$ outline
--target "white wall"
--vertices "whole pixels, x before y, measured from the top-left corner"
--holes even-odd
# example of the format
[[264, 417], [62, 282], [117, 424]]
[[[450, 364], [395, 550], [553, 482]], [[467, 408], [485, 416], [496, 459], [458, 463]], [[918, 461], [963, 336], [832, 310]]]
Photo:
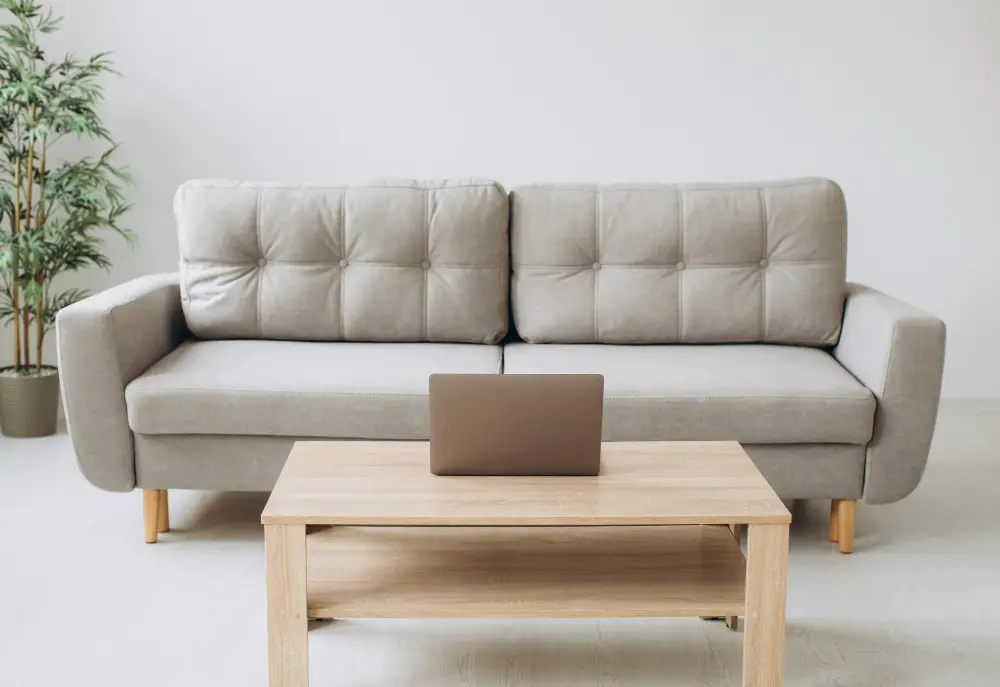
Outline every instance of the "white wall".
[[170, 197], [177, 184], [191, 176], [293, 181], [340, 181], [382, 177], [488, 176], [510, 186], [536, 180], [736, 180], [822, 174], [839, 181], [847, 193], [850, 215], [849, 277], [887, 290], [944, 317], [950, 328], [945, 392], [951, 396], [1000, 396], [1000, 270], [995, 269], [1000, 248], [1000, 3], [989, 0], [687, 1], [616, 2], [474, 1], [178, 0], [163, 2], [61, 0], [52, 4], [68, 17], [58, 45], [81, 54], [113, 49], [124, 79], [109, 83], [106, 117], [138, 179], [132, 222], [143, 243], [133, 254], [116, 247], [114, 273], [83, 278], [97, 288], [145, 273], [172, 270], [177, 261]]

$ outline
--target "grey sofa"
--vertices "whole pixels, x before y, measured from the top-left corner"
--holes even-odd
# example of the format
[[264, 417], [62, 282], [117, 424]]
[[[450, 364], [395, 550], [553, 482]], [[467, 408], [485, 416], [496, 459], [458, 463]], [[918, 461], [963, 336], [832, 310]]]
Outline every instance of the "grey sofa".
[[[58, 318], [59, 361], [67, 422], [82, 471], [91, 482], [108, 491], [147, 490], [147, 529], [164, 489], [270, 490], [295, 438], [427, 439], [427, 376], [433, 372], [505, 373], [598, 372], [606, 377], [605, 440], [739, 440], [782, 498], [832, 498], [835, 516], [852, 523], [854, 502], [891, 503], [912, 492], [922, 475], [935, 422], [943, 364], [945, 329], [940, 319], [876, 291], [845, 282], [846, 211], [841, 189], [829, 180], [803, 180], [725, 185], [531, 185], [508, 192], [491, 181], [393, 182], [348, 187], [282, 186], [224, 182], [188, 182], [175, 198], [181, 258], [179, 274], [148, 276], [106, 291], [62, 310]], [[831, 529], [848, 551], [853, 529]]]

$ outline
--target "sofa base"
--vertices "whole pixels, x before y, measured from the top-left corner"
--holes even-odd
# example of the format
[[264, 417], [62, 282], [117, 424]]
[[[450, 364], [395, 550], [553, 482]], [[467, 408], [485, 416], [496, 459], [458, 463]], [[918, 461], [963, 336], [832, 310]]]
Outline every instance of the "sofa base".
[[269, 492], [273, 487], [296, 438], [271, 436], [205, 435], [148, 435], [136, 434], [134, 438], [136, 486], [145, 489], [184, 489]]
[[[268, 436], [192, 435], [136, 435], [135, 437], [136, 484], [144, 490], [145, 533], [147, 542], [156, 542], [157, 534], [169, 530], [167, 510], [167, 488], [231, 491], [271, 491], [296, 438]], [[778, 495], [783, 499], [832, 498], [830, 540], [839, 543], [842, 554], [853, 551], [855, 502], [862, 495], [865, 463], [865, 447], [837, 444], [745, 445], [747, 453]]]
[[[135, 434], [135, 465], [137, 486], [146, 489], [180, 488], [231, 491], [271, 491], [296, 438], [269, 436], [195, 435], [149, 435]], [[747, 452], [779, 497], [786, 499], [823, 498], [854, 500], [862, 497], [865, 463], [865, 447], [844, 444], [763, 444], [744, 446]]]

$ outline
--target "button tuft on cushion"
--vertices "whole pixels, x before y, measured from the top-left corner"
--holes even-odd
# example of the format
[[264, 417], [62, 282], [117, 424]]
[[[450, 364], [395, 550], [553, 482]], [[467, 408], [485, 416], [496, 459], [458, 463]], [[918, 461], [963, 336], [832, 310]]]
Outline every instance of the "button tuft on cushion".
[[682, 270], [686, 268], [686, 265], [684, 261], [679, 261], [676, 265], [676, 269], [678, 270]]
[[339, 266], [342, 268], [346, 267], [348, 265], [348, 261], [345, 259], [341, 259], [339, 262]]
[[426, 260], [422, 262], [422, 266], [425, 270], [430, 268], [431, 267], [431, 263], [430, 262]]
[[265, 258], [261, 258], [258, 262], [258, 266], [262, 267], [266, 265], [267, 264], [267, 260]]
[[601, 269], [601, 267], [600, 263], [596, 262], [592, 264], [592, 269], [596, 271]]
[[767, 267], [768, 265], [769, 264], [767, 259], [765, 258], [760, 261], [760, 266], [763, 267]]

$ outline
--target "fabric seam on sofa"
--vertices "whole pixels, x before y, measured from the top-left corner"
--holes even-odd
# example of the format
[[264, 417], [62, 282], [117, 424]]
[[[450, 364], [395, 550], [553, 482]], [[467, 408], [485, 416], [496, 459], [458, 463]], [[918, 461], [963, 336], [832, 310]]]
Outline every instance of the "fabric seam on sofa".
[[[237, 394], [257, 394], [330, 397], [381, 396], [389, 397], [428, 396], [423, 392], [355, 392], [333, 391], [328, 392], [284, 390], [220, 388], [160, 387], [155, 392], [214, 393]], [[691, 400], [748, 401], [784, 400], [799, 401], [809, 400], [822, 401], [867, 402], [870, 398], [854, 397], [801, 396], [688, 396], [680, 394], [668, 396], [604, 396], [605, 400], [650, 401], [671, 401], [676, 399]], [[151, 393], [144, 390], [136, 393], [143, 395]]]
[[886, 355], [885, 369], [885, 373], [881, 381], [882, 396], [885, 392], [889, 385], [890, 376], [892, 369], [894, 344], [896, 343], [900, 321], [896, 320], [893, 324], [889, 340], [890, 342], [889, 349]]
[[[760, 270], [761, 276], [761, 286], [760, 290], [761, 298], [760, 334], [759, 339], [767, 340], [767, 318], [766, 283], [767, 271], [766, 267]], [[769, 253], [767, 208], [763, 189], [759, 187], [758, 192], [761, 208], [762, 234], [762, 250], [763, 260], [767, 260], [767, 256]]]
[[[614, 263], [600, 263], [604, 267], [613, 267], [619, 269], [672, 269], [679, 270], [676, 263], [650, 263], [636, 264]], [[755, 268], [760, 267], [759, 261], [744, 263], [685, 263], [685, 269], [698, 268], [729, 268], [740, 267]], [[589, 267], [585, 264], [545, 264], [519, 263], [518, 267], [523, 268], [561, 270], [567, 270], [575, 267], [584, 273]], [[776, 265], [806, 265], [829, 266], [838, 264], [838, 261], [824, 260], [779, 260], [772, 263]], [[253, 263], [231, 263], [236, 266]]]
[[[351, 398], [359, 396], [368, 397], [426, 397], [428, 393], [420, 392], [367, 392], [363, 391], [355, 392], [332, 391], [328, 392], [285, 390], [244, 389], [229, 388], [221, 389], [189, 388], [185, 387], [172, 387], [168, 388], [160, 388], [155, 391], [160, 392], [207, 393], [242, 394], [257, 394], [312, 397], [342, 397]], [[145, 391], [135, 392], [141, 396], [150, 394]]]
[[[432, 266], [436, 268], [469, 269], [500, 269], [504, 268], [504, 263], [477, 264], [436, 262]], [[371, 260], [360, 260], [354, 259], [348, 264], [359, 265], [370, 265], [395, 268], [406, 268], [410, 269], [422, 267], [423, 263], [412, 263], [390, 262]], [[225, 262], [210, 260], [187, 259], [187, 264], [232, 267], [253, 267], [259, 264], [257, 261]], [[315, 266], [326, 267], [329, 263], [321, 261], [304, 261], [272, 259], [268, 257], [267, 264], [307, 266]], [[625, 264], [618, 267], [631, 267]], [[658, 267], [653, 264], [649, 267]]]
[[547, 192], [603, 191], [604, 190], [619, 191], [658, 192], [663, 189], [675, 190], [681, 192], [715, 192], [721, 190], [725, 191], [756, 190], [762, 187], [767, 188], [788, 188], [798, 186], [810, 186], [823, 181], [829, 182], [830, 180], [818, 177], [807, 177], [785, 181], [770, 181], [747, 185], [737, 184], [716, 184], [709, 182], [704, 182], [706, 187], [700, 187], [700, 184], [603, 184], [543, 183], [527, 184], [520, 188], [536, 188], [543, 189]]
[[854, 397], [844, 396], [840, 397], [818, 396], [729, 396], [716, 395], [706, 396], [701, 395], [695, 396], [689, 396], [682, 393], [674, 393], [669, 396], [605, 396], [605, 400], [638, 400], [649, 401], [682, 399], [686, 401], [691, 400], [713, 400], [736, 401], [744, 400], [753, 401], [780, 400], [807, 401], [807, 400], [865, 402], [869, 401], [872, 397]]
[[[346, 338], [344, 312], [344, 300], [346, 277], [346, 269], [342, 268], [340, 271], [339, 314], [339, 334], [341, 338]], [[347, 256], [348, 252], [347, 246], [346, 225], [346, 191], [340, 195], [340, 227], [341, 241], [340, 250], [342, 255]]]
[[420, 266], [422, 270], [421, 333], [421, 339], [426, 341], [428, 328], [428, 280], [429, 278], [427, 266], [429, 263], [429, 220], [428, 216], [430, 191], [426, 191], [422, 193], [422, 203], [423, 207], [422, 216], [422, 235], [423, 259]]
[[[260, 218], [260, 211], [262, 200], [262, 191], [258, 189], [255, 210], [255, 231], [257, 242], [258, 251], [261, 256], [265, 255], [262, 244]], [[258, 334], [260, 338], [264, 339], [263, 328], [263, 322], [261, 312], [261, 303], [263, 287], [263, 272], [256, 281], [257, 298], [256, 299], [256, 310], [258, 330]]]
[[[217, 180], [199, 180], [199, 185], [215, 188], [255, 188], [263, 190], [323, 191], [363, 189], [406, 189], [424, 191], [431, 190], [431, 188], [404, 184], [369, 185], [359, 184], [325, 186], [319, 185], [287, 185], [263, 183], [238, 183], [234, 186], [224, 183], [215, 183]], [[432, 190], [448, 190], [464, 188], [493, 188], [506, 194], [505, 189], [497, 183], [474, 183], [470, 184], [459, 184], [436, 187]]]
[[595, 261], [591, 267], [594, 277], [593, 306], [593, 324], [594, 336], [596, 340], [600, 340], [599, 309], [599, 295], [601, 256], [601, 236], [600, 225], [601, 215], [600, 211], [601, 207], [601, 194], [595, 194], [595, 231], [594, 235], [595, 245]]
[[[678, 258], [680, 263], [685, 264], [684, 243], [685, 226], [684, 221], [684, 195], [682, 191], [678, 191], [677, 197], [678, 199]], [[677, 339], [682, 341], [684, 337], [683, 300], [683, 278], [678, 274], [677, 284], [678, 300], [677, 298], [678, 318], [678, 330]], [[681, 272], [679, 267], [676, 262], [674, 266], [676, 271]]]

